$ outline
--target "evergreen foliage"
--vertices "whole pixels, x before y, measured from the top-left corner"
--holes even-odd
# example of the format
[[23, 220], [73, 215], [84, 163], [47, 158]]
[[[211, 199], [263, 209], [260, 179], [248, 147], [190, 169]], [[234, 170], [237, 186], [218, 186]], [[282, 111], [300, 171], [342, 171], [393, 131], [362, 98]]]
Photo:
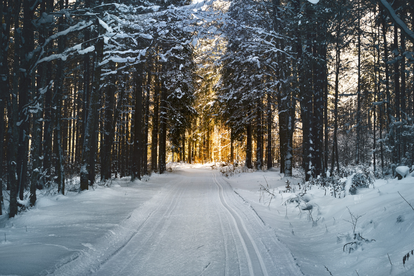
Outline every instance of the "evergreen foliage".
[[[0, 123], [0, 203], [10, 199], [9, 217], [13, 217], [18, 211], [18, 200], [30, 197], [30, 205], [36, 204], [36, 190], [51, 187], [64, 195], [66, 180], [80, 174], [80, 190], [85, 190], [96, 181], [98, 173], [103, 182], [115, 177], [140, 178], [152, 172], [165, 172], [167, 161], [215, 161], [240, 162], [243, 157], [246, 167], [262, 170], [276, 164], [286, 176], [292, 176], [292, 167], [302, 167], [306, 180], [329, 175], [333, 177], [340, 175], [343, 167], [350, 165], [371, 166], [376, 176], [395, 175], [395, 168], [402, 165], [412, 167], [414, 160], [414, 52], [411, 34], [414, 28], [413, 9], [406, 1], [377, 1], [321, 0], [316, 4], [303, 0], [247, 0], [191, 2], [187, 0], [171, 1], [145, 0], [109, 1], [0, 0], [0, 19], [3, 23], [0, 35], [0, 108], [3, 118]], [[221, 131], [219, 155], [215, 153], [214, 133]], [[225, 146], [228, 153], [220, 155]]]

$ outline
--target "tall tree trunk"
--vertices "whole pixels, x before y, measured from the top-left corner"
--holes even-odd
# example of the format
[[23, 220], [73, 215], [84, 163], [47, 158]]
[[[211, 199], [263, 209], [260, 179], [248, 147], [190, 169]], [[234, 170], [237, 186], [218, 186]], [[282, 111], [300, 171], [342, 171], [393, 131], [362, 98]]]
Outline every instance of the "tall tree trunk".
[[[63, 67], [64, 66], [63, 62], [60, 58], [57, 62], [57, 66], [56, 81], [54, 99], [54, 105], [56, 108], [55, 112], [56, 112], [55, 118], [56, 122], [55, 137], [56, 157], [55, 169], [57, 176], [58, 192], [64, 194], [65, 188], [64, 174], [63, 163], [62, 135], [62, 108], [63, 86], [63, 80], [64, 76]], [[65, 46], [65, 39], [61, 36], [58, 40], [58, 49], [59, 53], [63, 53]], [[62, 17], [58, 28], [59, 32], [63, 30], [65, 22], [64, 16]], [[63, 0], [59, 0], [60, 9], [64, 9], [64, 4]]]
[[[164, 173], [166, 169], [166, 155], [167, 123], [167, 90], [163, 83], [163, 81], [161, 81], [161, 90], [160, 111], [160, 121], [159, 152], [159, 170], [160, 174]], [[190, 148], [189, 146], [189, 150], [191, 150]]]
[[105, 108], [105, 115], [103, 137], [103, 146], [101, 152], [101, 180], [103, 181], [111, 179], [111, 174], [112, 154], [111, 154], [114, 137], [114, 122], [118, 118], [115, 109], [115, 89], [112, 78], [110, 84], [106, 87]]
[[234, 164], [234, 132], [231, 127], [230, 130], [230, 148], [231, 146], [230, 153], [230, 163]]
[[[94, 124], [92, 126], [91, 143], [91, 147], [89, 157], [90, 158], [89, 163], [89, 169], [88, 173], [89, 185], [93, 185], [95, 183], [96, 173], [96, 168], [98, 140], [99, 118], [99, 110], [101, 99], [100, 94], [96, 97], [96, 102], [92, 101], [92, 94], [90, 99], [92, 106], [93, 104], [93, 109], [92, 109], [95, 114], [93, 116], [94, 120]], [[94, 72], [92, 82], [92, 89], [96, 89], [100, 90], [100, 71], [95, 70], [99, 63], [99, 58], [96, 52], [93, 55], [93, 63], [91, 71]], [[98, 34], [95, 35], [98, 36]]]
[[[52, 89], [48, 88], [46, 91], [44, 97], [44, 113], [43, 134], [44, 138], [43, 145], [43, 169], [44, 179], [43, 181], [48, 187], [52, 181], [51, 177], [52, 171], [51, 172], [52, 160], [52, 141], [53, 133], [52, 135], [53, 124], [52, 99], [53, 95]], [[45, 65], [46, 69], [48, 73], [46, 83], [49, 83], [50, 80], [53, 79], [52, 71], [53, 71], [51, 61]], [[48, 14], [53, 12], [54, 2], [53, 0], [46, 0], [46, 13]], [[46, 28], [44, 34], [46, 38], [47, 35], [51, 36], [53, 33], [53, 31]], [[48, 54], [50, 50], [50, 47], [46, 45], [45, 50]]]
[[186, 140], [186, 134], [184, 130], [182, 141], [182, 161], [185, 162], [186, 162], [185, 148]]
[[188, 146], [187, 144], [188, 150], [188, 159], [187, 161], [190, 165], [192, 162], [193, 157], [192, 154], [192, 135], [190, 134], [188, 138]]
[[390, 87], [389, 80], [390, 76], [389, 71], [389, 63], [388, 65], [389, 59], [388, 51], [387, 38], [387, 23], [386, 21], [384, 12], [382, 10], [382, 32], [384, 47], [384, 57], [385, 73], [386, 97], [386, 101], [387, 105], [386, 109], [387, 123], [387, 129], [388, 131], [392, 120], [392, 118], [393, 114], [391, 104]]
[[147, 69], [147, 84], [145, 102], [145, 107], [144, 128], [144, 141], [143, 139], [144, 146], [143, 167], [143, 173], [144, 175], [148, 175], [148, 143], [149, 133], [150, 101], [150, 96], [152, 77], [152, 57], [150, 54]]
[[[401, 54], [402, 52], [401, 59], [401, 89], [400, 93], [401, 117], [402, 125], [401, 129], [401, 133], [404, 132], [407, 120], [406, 99], [406, 65], [405, 61], [406, 45], [405, 37], [403, 33], [401, 33]], [[406, 157], [406, 136], [402, 134], [401, 135], [401, 140], [400, 144], [401, 146], [400, 151], [402, 155], [401, 157], [404, 158]]]
[[[42, 187], [43, 185], [40, 180], [40, 176], [42, 173], [41, 155], [42, 141], [42, 109], [36, 107], [43, 107], [43, 94], [50, 88], [46, 84], [47, 73], [46, 68], [47, 70], [46, 64], [42, 64], [38, 67], [37, 92], [34, 98], [32, 104], [31, 109], [33, 109], [33, 125], [32, 136], [31, 149], [32, 171], [30, 191], [30, 202], [31, 206], [34, 206], [37, 199], [36, 196], [36, 192], [37, 186]], [[41, 43], [45, 41], [42, 38]]]
[[252, 126], [250, 122], [246, 127], [246, 132], [247, 138], [246, 143], [246, 155], [245, 166], [250, 169], [251, 167], [252, 169]]
[[127, 146], [127, 107], [123, 105], [123, 109], [121, 117], [122, 117], [120, 125], [121, 130], [120, 133], [120, 149], [119, 153], [120, 167], [120, 177], [122, 177], [126, 176], [127, 166], [127, 151], [128, 153]]
[[3, 183], [5, 182], [3, 178], [3, 159], [4, 155], [3, 151], [4, 147], [5, 131], [5, 110], [7, 98], [10, 96], [9, 73], [9, 70], [7, 54], [9, 46], [10, 36], [10, 30], [12, 22], [11, 17], [11, 12], [12, 0], [0, 0], [0, 21], [4, 22], [3, 27], [0, 32], [0, 87], [3, 89], [0, 89], [0, 113], [2, 117], [0, 124], [0, 215], [2, 215], [3, 193]]
[[[4, 204], [3, 197], [3, 158], [4, 138], [4, 131], [5, 123], [4, 125], [5, 109], [5, 102], [6, 98], [1, 95], [0, 102], [0, 117], [1, 115], [0, 122], [0, 217], [3, 213], [3, 202]], [[2, 19], [1, 15], [0, 17], [0, 21]], [[0, 8], [2, 8], [1, 5]]]
[[102, 38], [99, 38], [95, 45], [96, 53], [95, 68], [94, 72], [95, 72], [90, 103], [89, 101], [88, 115], [86, 119], [86, 124], [83, 147], [82, 154], [82, 165], [80, 173], [80, 180], [81, 190], [87, 190], [89, 185], [90, 178], [89, 175], [91, 170], [92, 170], [90, 162], [91, 162], [91, 158], [94, 158], [93, 146], [93, 136], [95, 136], [95, 126], [97, 125], [98, 107], [99, 102], [100, 82], [101, 68], [99, 65], [102, 59], [103, 55], [103, 50], [104, 42]]
[[335, 63], [335, 84], [334, 91], [335, 89], [334, 104], [334, 120], [333, 143], [332, 150], [331, 169], [330, 174], [333, 175], [336, 160], [337, 173], [339, 173], [340, 167], [339, 168], [338, 136], [337, 131], [338, 133], [338, 114], [339, 92], [339, 76], [341, 64], [341, 48], [340, 46], [341, 22], [338, 22], [336, 33], [336, 45], [335, 52], [336, 50]]
[[[328, 100], [329, 96], [328, 85], [328, 71], [327, 66], [328, 68], [327, 62], [328, 58], [327, 53], [327, 43], [325, 37], [323, 43], [321, 43], [321, 57], [323, 58], [321, 71], [323, 95], [323, 123], [322, 127], [324, 130], [324, 147], [323, 151], [324, 153], [322, 171], [323, 176], [325, 177], [328, 170], [329, 148], [329, 132], [328, 107]], [[323, 25], [324, 27], [322, 37], [326, 32], [326, 28], [324, 23]]]
[[31, 92], [32, 80], [30, 71], [31, 55], [34, 48], [34, 25], [32, 24], [34, 11], [33, 12], [35, 0], [23, 0], [23, 25], [22, 36], [24, 39], [22, 40], [21, 57], [20, 84], [19, 82], [19, 120], [20, 124], [19, 131], [19, 143], [17, 161], [17, 167], [19, 179], [19, 199], [23, 201], [24, 191], [28, 184], [27, 173], [27, 168], [29, 144], [29, 114], [28, 110], [29, 98]]
[[[380, 148], [381, 170], [381, 174], [384, 175], [384, 152], [383, 141], [382, 139], [384, 122], [383, 118], [384, 114], [383, 109], [384, 111], [384, 105], [385, 103], [383, 94], [381, 90], [381, 84], [382, 80], [381, 77], [380, 68], [381, 52], [380, 45], [381, 27], [379, 22], [378, 25], [377, 29], [378, 37], [377, 57], [378, 67], [378, 76], [377, 89], [378, 91], [381, 104], [379, 107], [379, 130]], [[380, 16], [381, 16], [381, 12], [379, 11]]]
[[143, 89], [142, 90], [143, 74], [143, 64], [141, 63], [136, 66], [135, 85], [135, 100], [134, 127], [134, 150], [133, 171], [132, 175], [131, 180], [137, 179], [141, 179], [142, 173], [141, 173], [143, 150], [143, 142], [142, 123], [143, 115], [142, 117], [143, 104], [142, 106], [143, 99], [142, 95]]
[[159, 115], [159, 99], [161, 83], [159, 79], [159, 76], [155, 76], [155, 88], [153, 98], [153, 106], [154, 104], [153, 111], [152, 126], [151, 159], [151, 169], [153, 172], [157, 172], [158, 168], [157, 169], [158, 161], [158, 147]]
[[314, 154], [312, 164], [314, 169], [313, 172], [313, 178], [323, 174], [323, 153], [322, 155], [323, 147], [323, 111], [324, 107], [323, 90], [323, 72], [324, 68], [323, 61], [321, 61], [325, 58], [321, 55], [322, 51], [321, 35], [322, 31], [321, 27], [317, 25], [316, 31], [314, 37], [313, 53], [315, 61], [313, 61], [313, 89], [314, 93], [313, 98], [313, 107], [312, 124], [313, 138], [312, 142], [313, 144]]
[[19, 27], [19, 16], [21, 4], [20, 0], [14, 1], [13, 14], [13, 18], [15, 30], [14, 40], [15, 44], [13, 66], [13, 87], [8, 112], [9, 116], [8, 139], [8, 151], [7, 155], [8, 159], [8, 168], [10, 183], [10, 198], [9, 217], [14, 217], [17, 213], [18, 209], [17, 202], [19, 178], [18, 179], [17, 161], [17, 152], [19, 140], [19, 124], [18, 126], [19, 118], [18, 113], [19, 109], [18, 102], [18, 88], [19, 76], [18, 72], [20, 71], [21, 31]]
[[360, 163], [360, 159], [361, 151], [360, 146], [361, 148], [361, 99], [361, 45], [361, 25], [360, 20], [361, 22], [360, 9], [360, 1], [358, 1], [358, 12], [357, 39], [358, 62], [357, 81], [357, 102], [356, 125], [356, 148], [355, 161], [357, 165]]
[[294, 130], [295, 110], [295, 101], [294, 101], [292, 96], [289, 95], [287, 98], [287, 121], [286, 125], [287, 129], [287, 136], [285, 149], [284, 168], [284, 173], [285, 177], [292, 177], [293, 161], [293, 134]]
[[256, 148], [257, 146], [256, 153], [256, 166], [257, 170], [262, 170], [263, 168], [263, 153], [262, 126], [262, 99], [259, 99], [259, 101], [257, 105], [257, 126], [256, 124], [257, 130], [257, 137]]
[[[394, 64], [394, 81], [395, 103], [395, 115], [397, 124], [401, 123], [401, 115], [400, 80], [400, 75], [399, 60], [398, 62], [399, 56], [398, 31], [398, 28], [394, 25], [394, 43], [393, 47], [394, 59], [395, 59]], [[401, 145], [401, 126], [399, 125], [394, 126], [395, 130], [395, 145], [393, 153], [393, 161], [395, 165], [400, 164], [401, 158], [401, 153], [400, 149]]]
[[[299, 40], [298, 45], [298, 50], [299, 64], [298, 64], [300, 75], [301, 76], [299, 85], [302, 128], [303, 137], [302, 150], [303, 163], [302, 165], [305, 172], [305, 179], [307, 182], [310, 178], [313, 170], [313, 166], [312, 161], [314, 157], [314, 153], [312, 149], [313, 145], [313, 134], [311, 125], [312, 121], [313, 111], [311, 90], [312, 88], [312, 69], [311, 62], [309, 59], [309, 54], [311, 53], [311, 49], [310, 45], [304, 43], [313, 41], [310, 33], [307, 33], [305, 42]], [[304, 47], [304, 53], [301, 52]]]
[[271, 100], [271, 94], [269, 90], [267, 93], [267, 145], [266, 150], [267, 168], [268, 170], [273, 167], [272, 145], [272, 130], [273, 118]]

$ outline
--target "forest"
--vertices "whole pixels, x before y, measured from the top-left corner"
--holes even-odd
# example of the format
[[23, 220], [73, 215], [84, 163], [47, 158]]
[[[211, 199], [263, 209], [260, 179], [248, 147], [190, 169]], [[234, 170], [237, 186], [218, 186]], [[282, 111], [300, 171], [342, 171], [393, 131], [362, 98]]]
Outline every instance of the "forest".
[[[30, 205], [35, 205], [37, 190], [50, 189], [65, 195], [67, 181], [80, 176], [80, 191], [88, 189], [93, 183], [128, 176], [133, 180], [155, 173], [164, 174], [167, 162], [225, 162], [259, 170], [277, 167], [287, 176], [292, 176], [292, 168], [302, 168], [307, 181], [313, 178], [339, 176], [350, 166], [361, 166], [379, 178], [394, 174], [397, 166], [414, 164], [414, 5], [408, 1], [368, 0], [216, 0], [202, 1], [169, 0], [0, 0], [0, 17], [2, 24], [0, 39], [0, 108], [3, 118], [0, 123], [0, 213], [13, 217], [23, 208], [22, 200], [30, 197]], [[8, 210], [4, 210], [4, 201], [9, 201]]]

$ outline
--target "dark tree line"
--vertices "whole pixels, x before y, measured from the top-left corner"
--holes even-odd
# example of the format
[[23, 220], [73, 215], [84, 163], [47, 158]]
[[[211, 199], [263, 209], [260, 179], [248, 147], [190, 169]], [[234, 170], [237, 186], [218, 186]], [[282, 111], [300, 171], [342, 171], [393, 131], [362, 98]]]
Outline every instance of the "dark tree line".
[[[286, 175], [291, 175], [292, 166], [303, 167], [307, 179], [321, 175], [339, 173], [341, 167], [351, 164], [369, 166], [378, 174], [392, 173], [392, 169], [399, 165], [413, 165], [413, 39], [413, 8], [405, 1], [395, 1], [391, 4], [386, 1], [336, 1], [322, 0], [315, 4], [301, 0], [284, 1], [280, 0], [265, 1], [231, 1], [226, 25], [223, 30], [227, 38], [227, 49], [222, 58], [222, 79], [218, 87], [218, 101], [224, 121], [233, 132], [246, 141], [246, 167], [252, 167], [252, 144], [256, 145], [256, 168], [261, 169], [263, 154], [263, 139], [267, 139], [266, 152], [272, 153], [272, 143], [277, 143], [278, 150], [267, 156], [268, 160], [275, 160]], [[278, 126], [278, 137], [272, 137], [272, 119]], [[277, 111], [277, 117], [272, 111]]]
[[3, 118], [0, 124], [0, 169], [1, 181], [0, 200], [2, 204], [8, 201], [10, 218], [17, 214], [21, 201], [30, 196], [30, 205], [35, 205], [37, 190], [55, 188], [60, 193], [65, 194], [65, 179], [80, 175], [80, 190], [84, 190], [93, 184], [99, 173], [102, 181], [121, 176], [131, 176], [132, 180], [155, 171], [162, 173], [166, 170], [167, 141], [173, 141], [177, 146], [196, 111], [192, 107], [194, 85], [193, 81], [192, 46], [188, 41], [191, 37], [191, 24], [187, 10], [175, 8], [189, 3], [185, 1], [123, 1], [117, 4], [112, 1], [22, 0], [1, 0], [0, 18], [3, 23], [0, 44], [1, 91], [0, 106]]
[[316, 5], [304, 0], [249, 0], [214, 3], [196, 17], [189, 1], [133, 0], [117, 1], [69, 0], [0, 0], [0, 18], [2, 22], [0, 41], [0, 108], [3, 118], [0, 122], [0, 215], [6, 204], [10, 218], [15, 216], [25, 198], [35, 205], [37, 190], [50, 189], [63, 194], [68, 189], [66, 180], [80, 175], [80, 190], [88, 189], [96, 180], [109, 181], [114, 177], [129, 176], [138, 179], [153, 172], [163, 173], [166, 169], [167, 153], [172, 153], [172, 160], [189, 161], [211, 161], [213, 154], [213, 133], [218, 125], [228, 129], [229, 156], [221, 157], [232, 163], [236, 158], [235, 149], [241, 144], [247, 168], [267, 169], [278, 163], [282, 172], [291, 177], [293, 167], [303, 167], [307, 179], [341, 172], [340, 168], [350, 164], [369, 166], [378, 174], [384, 174], [401, 164], [412, 165], [414, 148], [414, 91], [413, 7], [407, 1], [342, 1], [320, 0]]

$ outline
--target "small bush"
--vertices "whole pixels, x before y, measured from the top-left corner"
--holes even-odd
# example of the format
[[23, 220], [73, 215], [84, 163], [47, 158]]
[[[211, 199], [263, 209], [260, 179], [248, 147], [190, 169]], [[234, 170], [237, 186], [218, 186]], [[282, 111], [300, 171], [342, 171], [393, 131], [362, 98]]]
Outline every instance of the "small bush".
[[360, 173], [356, 173], [353, 177], [352, 180], [352, 184], [349, 190], [349, 193], [353, 195], [355, 195], [356, 194], [358, 189], [363, 188], [368, 188], [370, 183], [370, 182], [366, 176], [364, 174]]
[[340, 198], [345, 196], [344, 189], [345, 191], [345, 182], [341, 181], [337, 176], [333, 176], [329, 177], [321, 177], [313, 179], [306, 183], [317, 186], [323, 188], [325, 191], [325, 195], [329, 194], [330, 195], [336, 198]]

